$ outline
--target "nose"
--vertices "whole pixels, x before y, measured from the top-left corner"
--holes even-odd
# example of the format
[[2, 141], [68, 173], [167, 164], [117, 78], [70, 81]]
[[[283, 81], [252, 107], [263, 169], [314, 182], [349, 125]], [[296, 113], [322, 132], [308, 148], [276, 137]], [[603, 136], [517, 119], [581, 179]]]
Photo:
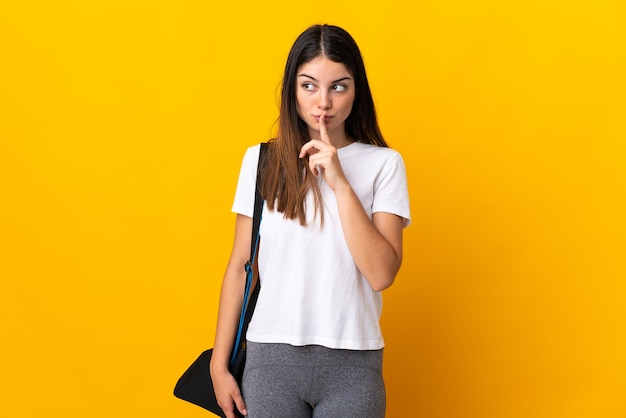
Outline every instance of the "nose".
[[326, 110], [330, 109], [332, 104], [331, 99], [329, 93], [323, 90], [321, 90], [319, 99], [318, 106], [321, 110]]

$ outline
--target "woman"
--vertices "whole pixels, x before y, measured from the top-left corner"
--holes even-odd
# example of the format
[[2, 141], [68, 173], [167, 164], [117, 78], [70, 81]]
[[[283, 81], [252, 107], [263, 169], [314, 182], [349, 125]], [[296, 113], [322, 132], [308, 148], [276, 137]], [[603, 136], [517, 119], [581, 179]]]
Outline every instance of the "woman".
[[233, 209], [237, 216], [233, 249], [223, 281], [214, 351], [210, 369], [218, 401], [229, 418], [235, 416], [235, 409], [252, 418], [346, 417], [377, 418], [385, 415], [385, 392], [382, 377], [382, 350], [384, 344], [379, 325], [382, 302], [381, 292], [392, 284], [402, 262], [402, 230], [410, 221], [405, 169], [400, 155], [387, 147], [377, 124], [376, 114], [362, 58], [355, 42], [344, 29], [327, 25], [315, 25], [303, 32], [294, 43], [287, 60], [282, 87], [278, 136], [269, 142], [266, 160], [262, 167], [262, 194], [265, 201], [258, 258], [258, 267], [262, 288], [247, 334], [247, 358], [241, 393], [227, 366], [241, 305], [245, 272], [242, 267], [249, 256], [256, 169], [260, 146], [249, 148], [243, 161]]

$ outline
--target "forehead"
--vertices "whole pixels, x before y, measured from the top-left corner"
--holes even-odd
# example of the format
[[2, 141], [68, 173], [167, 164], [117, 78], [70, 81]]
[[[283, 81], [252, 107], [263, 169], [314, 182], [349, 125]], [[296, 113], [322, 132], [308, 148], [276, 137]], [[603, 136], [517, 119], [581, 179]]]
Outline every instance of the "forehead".
[[297, 73], [298, 77], [304, 75], [309, 76], [321, 81], [326, 80], [335, 80], [346, 77], [351, 77], [351, 74], [345, 64], [333, 61], [324, 56], [319, 56], [301, 65]]

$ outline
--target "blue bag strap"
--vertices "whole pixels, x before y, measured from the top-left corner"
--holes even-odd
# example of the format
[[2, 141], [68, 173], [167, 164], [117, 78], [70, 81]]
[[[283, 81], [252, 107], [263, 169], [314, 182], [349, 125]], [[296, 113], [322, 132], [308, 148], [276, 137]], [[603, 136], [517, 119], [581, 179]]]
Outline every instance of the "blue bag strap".
[[235, 342], [229, 364], [231, 368], [234, 364], [237, 353], [241, 345], [245, 343], [244, 338], [248, 325], [252, 316], [260, 288], [260, 280], [258, 280], [254, 290], [251, 292], [252, 285], [254, 277], [254, 267], [260, 239], [259, 229], [262, 215], [264, 201], [261, 194], [261, 174], [263, 162], [263, 157], [267, 149], [267, 143], [260, 143], [259, 159], [257, 166], [255, 196], [251, 241], [250, 256], [245, 265], [246, 275], [246, 279], [240, 317]]

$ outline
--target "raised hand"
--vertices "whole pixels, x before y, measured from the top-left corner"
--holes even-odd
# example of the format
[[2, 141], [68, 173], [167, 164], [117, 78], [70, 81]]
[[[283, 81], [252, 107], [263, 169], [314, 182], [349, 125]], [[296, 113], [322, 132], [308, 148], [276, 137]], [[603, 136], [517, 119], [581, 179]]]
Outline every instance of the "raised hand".
[[322, 175], [324, 179], [331, 189], [335, 191], [342, 187], [349, 186], [341, 167], [337, 153], [337, 149], [333, 146], [327, 130], [325, 118], [325, 111], [320, 115], [319, 126], [320, 139], [312, 139], [302, 147], [299, 156], [301, 158], [309, 157], [309, 168], [315, 176]]

